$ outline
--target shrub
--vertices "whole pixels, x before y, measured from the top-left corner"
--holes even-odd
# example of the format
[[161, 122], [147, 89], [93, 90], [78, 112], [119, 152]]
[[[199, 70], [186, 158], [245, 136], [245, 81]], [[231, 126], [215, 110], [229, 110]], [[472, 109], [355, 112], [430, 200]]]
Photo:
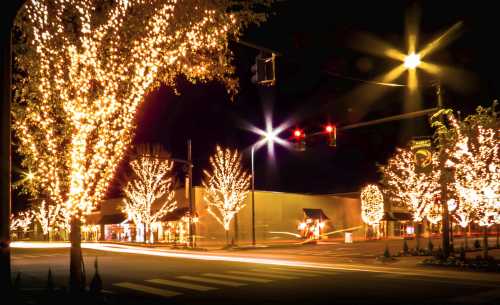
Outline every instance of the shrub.
[[391, 256], [390, 252], [389, 251], [388, 245], [386, 245], [384, 253], [384, 258], [390, 258]]

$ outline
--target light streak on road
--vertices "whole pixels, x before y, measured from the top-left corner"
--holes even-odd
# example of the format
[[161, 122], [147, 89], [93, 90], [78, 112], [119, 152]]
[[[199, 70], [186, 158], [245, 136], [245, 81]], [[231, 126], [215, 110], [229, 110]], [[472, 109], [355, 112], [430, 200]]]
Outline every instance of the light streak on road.
[[[187, 251], [177, 251], [152, 248], [144, 248], [125, 245], [98, 243], [82, 243], [82, 248], [103, 251], [121, 253], [135, 254], [164, 257], [210, 261], [220, 261], [269, 265], [305, 268], [311, 268], [334, 271], [337, 270], [395, 274], [409, 276], [418, 276], [444, 278], [450, 278], [459, 280], [478, 281], [470, 284], [483, 286], [496, 285], [497, 288], [500, 281], [500, 276], [496, 276], [491, 274], [476, 274], [448, 271], [438, 271], [420, 270], [412, 268], [372, 266], [365, 265], [313, 262], [284, 259], [276, 259], [241, 256], [235, 256], [215, 254], [207, 254], [191, 253]], [[10, 247], [15, 248], [58, 249], [71, 247], [69, 242], [12, 242]]]

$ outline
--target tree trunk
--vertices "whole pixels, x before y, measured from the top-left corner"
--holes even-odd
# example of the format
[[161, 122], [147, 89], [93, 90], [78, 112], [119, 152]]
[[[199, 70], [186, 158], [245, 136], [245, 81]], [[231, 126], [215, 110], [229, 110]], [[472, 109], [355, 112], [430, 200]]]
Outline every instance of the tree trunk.
[[229, 246], [229, 230], [225, 230], [226, 236], [226, 245]]
[[500, 230], [500, 224], [497, 224], [496, 227], [496, 248], [500, 248], [500, 233], [499, 228]]
[[464, 233], [464, 247], [466, 251], [468, 248], [468, 235], [469, 233], [466, 228], [463, 229]]
[[420, 227], [419, 223], [416, 223], [415, 226], [416, 245], [416, 250], [419, 251], [420, 247]]
[[484, 226], [484, 237], [483, 242], [484, 258], [487, 259], [488, 257], [488, 226]]
[[78, 293], [82, 291], [85, 285], [84, 280], [84, 276], [82, 266], [81, 236], [81, 224], [79, 216], [73, 216], [71, 220], [71, 228], [70, 237], [71, 241], [70, 256], [70, 285], [69, 283], [71, 293]]

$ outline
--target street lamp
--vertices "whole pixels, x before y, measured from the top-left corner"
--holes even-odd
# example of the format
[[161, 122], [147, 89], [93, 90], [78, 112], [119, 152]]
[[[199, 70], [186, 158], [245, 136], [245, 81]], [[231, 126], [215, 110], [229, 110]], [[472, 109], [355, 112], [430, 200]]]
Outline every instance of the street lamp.
[[261, 134], [262, 138], [251, 146], [251, 171], [252, 179], [251, 177], [252, 199], [252, 245], [256, 246], [255, 223], [255, 180], [254, 157], [255, 151], [267, 143], [269, 153], [274, 153], [274, 143], [278, 143], [286, 146], [287, 142], [278, 136], [285, 128], [279, 128], [273, 129], [271, 123], [268, 123], [265, 131], [259, 129], [255, 129], [256, 133]]
[[412, 54], [407, 55], [404, 60], [404, 67], [408, 69], [413, 69], [417, 68], [420, 64], [421, 63], [420, 59], [420, 55], [414, 53], [410, 53]]

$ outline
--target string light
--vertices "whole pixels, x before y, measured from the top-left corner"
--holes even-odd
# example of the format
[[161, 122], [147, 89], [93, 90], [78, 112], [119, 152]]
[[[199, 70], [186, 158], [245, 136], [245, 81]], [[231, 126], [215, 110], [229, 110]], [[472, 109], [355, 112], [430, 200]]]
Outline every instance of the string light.
[[384, 202], [382, 193], [377, 185], [370, 184], [365, 187], [361, 190], [361, 215], [364, 222], [369, 225], [373, 225], [378, 224], [384, 215]]
[[16, 214], [18, 215], [11, 215], [10, 220], [10, 230], [13, 231], [20, 229], [24, 232], [28, 232], [29, 228], [33, 221], [33, 214], [29, 211], [23, 211], [18, 213]]
[[68, 0], [32, 0], [27, 2], [16, 23], [23, 48], [18, 48], [15, 59], [16, 79], [13, 111], [14, 129], [19, 140], [18, 150], [24, 157], [23, 166], [32, 169], [32, 178], [27, 188], [32, 195], [46, 194], [51, 203], [64, 207], [66, 217], [88, 214], [102, 200], [118, 166], [132, 139], [136, 111], [146, 94], [163, 83], [176, 90], [175, 77], [183, 74], [190, 82], [217, 80], [223, 82], [230, 94], [237, 92], [237, 83], [231, 63], [232, 55], [228, 47], [229, 39], [238, 39], [243, 28], [251, 23], [260, 23], [266, 19], [266, 14], [253, 12], [254, 3], [268, 5], [271, 1], [265, 0], [238, 5], [238, 10], [234, 11], [235, 1], [143, 0], [120, 0], [104, 5], [96, 1]]
[[383, 176], [384, 191], [393, 202], [404, 204], [413, 215], [413, 221], [420, 222], [425, 218], [432, 206], [436, 197], [440, 194], [441, 189], [439, 183], [441, 171], [439, 170], [437, 157], [433, 153], [432, 160], [433, 170], [428, 173], [424, 173], [417, 170], [414, 153], [409, 148], [397, 149], [395, 155], [390, 158], [387, 165], [380, 168]]
[[61, 215], [60, 213], [61, 205], [48, 205], [46, 201], [42, 200], [40, 204], [33, 209], [34, 220], [35, 218], [40, 225], [42, 229], [43, 234], [46, 235], [54, 228], [56, 224], [59, 220]]
[[436, 203], [435, 203], [433, 204], [432, 204], [426, 216], [427, 219], [431, 224], [435, 225], [439, 223], [442, 219], [442, 208], [440, 204]]
[[230, 223], [233, 218], [245, 205], [243, 203], [247, 196], [251, 175], [242, 170], [241, 163], [241, 157], [237, 150], [231, 151], [229, 148], [224, 150], [217, 146], [215, 155], [210, 158], [210, 162], [212, 169], [211, 174], [204, 169], [205, 178], [203, 185], [205, 190], [203, 198], [208, 205], [208, 211], [228, 232]]
[[459, 199], [459, 204], [455, 213], [463, 228], [474, 219], [481, 226], [488, 226], [498, 223], [500, 211], [500, 146], [498, 142], [499, 131], [498, 127], [489, 127], [480, 122], [470, 119], [460, 123], [453, 115], [449, 113], [448, 118], [453, 129], [455, 141], [447, 151], [449, 157], [446, 163], [447, 167], [454, 169], [454, 176], [453, 185]]
[[[160, 221], [166, 215], [174, 210], [178, 206], [176, 202], [172, 169], [173, 169], [173, 161], [165, 160], [161, 160], [159, 154], [155, 153], [151, 155], [142, 155], [129, 163], [134, 173], [134, 179], [130, 180], [124, 189], [125, 197], [123, 210], [134, 223], [137, 227], [145, 225], [147, 239], [148, 237], [153, 243], [151, 225]], [[153, 208], [153, 204], [159, 200], [162, 202], [158, 207]]]

